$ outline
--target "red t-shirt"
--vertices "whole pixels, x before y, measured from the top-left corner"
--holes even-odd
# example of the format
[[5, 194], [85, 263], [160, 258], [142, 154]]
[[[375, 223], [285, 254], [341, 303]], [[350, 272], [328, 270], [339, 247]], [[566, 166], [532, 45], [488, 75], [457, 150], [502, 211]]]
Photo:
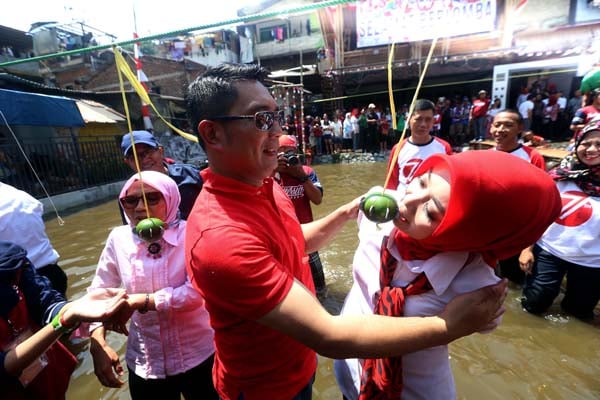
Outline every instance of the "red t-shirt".
[[479, 99], [477, 99], [473, 101], [472, 110], [472, 118], [485, 117], [487, 114], [490, 102], [490, 99], [482, 99], [484, 100], [477, 98]]
[[[294, 205], [295, 211], [299, 221], [301, 224], [308, 223], [313, 221], [313, 217], [310, 200], [305, 192], [304, 185], [301, 181], [289, 175], [279, 174], [277, 181], [282, 187]], [[305, 173], [316, 187], [322, 191], [322, 187], [314, 170], [310, 167], [306, 166], [302, 166]]]
[[303, 235], [292, 204], [282, 189], [268, 177], [260, 188], [213, 173], [209, 167], [201, 172], [204, 186], [188, 218], [186, 237], [186, 265], [192, 283], [204, 297], [214, 331], [216, 348], [213, 380], [220, 397], [225, 400], [237, 400], [242, 392], [245, 400], [277, 398], [291, 398], [308, 384], [316, 369], [316, 353], [287, 335], [256, 322], [282, 302], [291, 288], [294, 278], [299, 280], [314, 294], [314, 289]]

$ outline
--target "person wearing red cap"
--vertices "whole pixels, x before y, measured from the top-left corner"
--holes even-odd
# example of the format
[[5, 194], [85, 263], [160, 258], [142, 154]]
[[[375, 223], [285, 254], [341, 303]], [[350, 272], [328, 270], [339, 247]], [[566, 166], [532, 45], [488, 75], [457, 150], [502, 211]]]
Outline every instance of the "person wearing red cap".
[[317, 361], [316, 352], [329, 358], [376, 357], [399, 355], [447, 343], [487, 327], [503, 310], [502, 305], [507, 293], [506, 281], [456, 297], [438, 316], [422, 318], [399, 318], [364, 315], [359, 318], [332, 316], [317, 299], [308, 264], [308, 254], [328, 244], [347, 222], [356, 219], [360, 201], [358, 197], [319, 219], [307, 224], [299, 224], [292, 204], [283, 190], [270, 176], [278, 164], [277, 152], [283, 114], [264, 83], [268, 71], [258, 65], [224, 64], [209, 69], [192, 82], [186, 92], [187, 111], [200, 143], [208, 155], [209, 167], [201, 172], [205, 183], [188, 220], [186, 235], [186, 265], [192, 284], [203, 296], [215, 334], [215, 360], [212, 379], [222, 400], [311, 399]]
[[[353, 260], [354, 283], [346, 299], [341, 313], [343, 317], [371, 314], [426, 317], [440, 312], [449, 301], [462, 293], [498, 282], [494, 269], [496, 259], [517, 253], [532, 240], [536, 240], [559, 214], [561, 207], [560, 197], [551, 178], [542, 170], [518, 158], [502, 152], [470, 151], [451, 156], [439, 154], [433, 155], [421, 164], [403, 196], [398, 201], [399, 213], [393, 221], [378, 225], [359, 214], [359, 244]], [[447, 346], [442, 345], [397, 357], [381, 359], [348, 359], [335, 361], [336, 379], [346, 399], [455, 399], [456, 395]], [[499, 322], [499, 318], [486, 328], [494, 328]]]
[[480, 90], [478, 93], [478, 97], [473, 101], [469, 116], [469, 120], [474, 122], [473, 123], [475, 134], [474, 141], [481, 142], [485, 140], [486, 132], [485, 127], [486, 129], [487, 114], [490, 104], [491, 100], [487, 96], [487, 92], [484, 90]]
[[[292, 202], [298, 219], [301, 224], [312, 222], [313, 218], [311, 203], [318, 205], [322, 202], [323, 189], [315, 171], [311, 167], [303, 165], [298, 157], [297, 150], [297, 142], [295, 137], [290, 135], [283, 135], [279, 137], [278, 162], [278, 166], [275, 171], [274, 178], [282, 187]], [[318, 294], [323, 293], [326, 288], [323, 267], [317, 250], [309, 254], [309, 263], [315, 288]]]

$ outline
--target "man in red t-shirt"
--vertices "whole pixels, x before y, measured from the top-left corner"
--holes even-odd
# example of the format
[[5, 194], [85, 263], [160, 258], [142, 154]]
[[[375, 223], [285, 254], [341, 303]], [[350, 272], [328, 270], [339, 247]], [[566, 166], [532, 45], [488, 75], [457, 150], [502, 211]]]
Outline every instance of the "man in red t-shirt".
[[[288, 135], [283, 135], [279, 137], [278, 162], [278, 167], [275, 172], [274, 177], [276, 181], [280, 184], [292, 202], [294, 206], [298, 219], [301, 224], [312, 222], [313, 218], [311, 203], [318, 205], [322, 203], [323, 189], [315, 171], [312, 168], [301, 163], [297, 153], [297, 142], [294, 136]], [[318, 252], [309, 253], [309, 263], [313, 280], [318, 295], [323, 294], [326, 289], [323, 267]]]
[[316, 352], [331, 358], [377, 358], [395, 356], [447, 343], [465, 335], [491, 327], [495, 318], [502, 314], [501, 306], [508, 290], [505, 282], [456, 297], [439, 316], [411, 318], [386, 317], [381, 315], [333, 316], [326, 311], [316, 298], [306, 255], [326, 245], [348, 221], [357, 218], [359, 197], [322, 218], [300, 226], [291, 201], [270, 176], [278, 165], [278, 139], [281, 134], [282, 114], [274, 98], [262, 82], [269, 72], [258, 65], [224, 64], [210, 68], [189, 85], [185, 98], [192, 125], [208, 157], [210, 166], [201, 173], [205, 183], [188, 219], [186, 230], [186, 266], [192, 285], [203, 295], [215, 335], [215, 357], [212, 380], [222, 400], [310, 399], [316, 368]]
[[484, 140], [486, 135], [487, 112], [490, 104], [490, 100], [487, 96], [487, 92], [484, 90], [480, 90], [478, 94], [478, 98], [474, 100], [471, 109], [469, 118], [473, 123], [475, 134], [474, 141], [480, 142]]

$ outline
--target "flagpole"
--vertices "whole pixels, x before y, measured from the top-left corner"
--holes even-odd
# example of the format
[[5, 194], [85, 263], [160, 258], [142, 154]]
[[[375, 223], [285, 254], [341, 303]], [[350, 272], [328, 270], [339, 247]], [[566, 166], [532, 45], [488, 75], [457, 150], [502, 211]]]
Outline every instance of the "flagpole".
[[[140, 42], [134, 42], [134, 60], [136, 68], [137, 79], [143, 87], [147, 94], [149, 91], [147, 84], [148, 80], [147, 77], [143, 71], [142, 67], [140, 46]], [[141, 112], [144, 124], [144, 129], [153, 132], [153, 125], [150, 117], [149, 106], [145, 102], [141, 101]], [[136, 19], [135, 6], [133, 8], [134, 23], [134, 27], [135, 31], [133, 34], [133, 38], [135, 39], [139, 38], [137, 31], [137, 23]]]

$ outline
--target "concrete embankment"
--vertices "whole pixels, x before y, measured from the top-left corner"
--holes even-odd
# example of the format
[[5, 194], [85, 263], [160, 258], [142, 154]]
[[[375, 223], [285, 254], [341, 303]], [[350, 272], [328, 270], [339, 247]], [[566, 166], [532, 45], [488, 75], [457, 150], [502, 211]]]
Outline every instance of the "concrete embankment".
[[108, 184], [88, 188], [72, 192], [65, 193], [51, 197], [52, 203], [47, 197], [39, 199], [42, 203], [44, 207], [44, 218], [52, 218], [55, 214], [54, 206], [59, 213], [63, 213], [72, 210], [80, 209], [85, 206], [94, 204], [112, 199], [116, 199], [125, 181], [119, 181]]

